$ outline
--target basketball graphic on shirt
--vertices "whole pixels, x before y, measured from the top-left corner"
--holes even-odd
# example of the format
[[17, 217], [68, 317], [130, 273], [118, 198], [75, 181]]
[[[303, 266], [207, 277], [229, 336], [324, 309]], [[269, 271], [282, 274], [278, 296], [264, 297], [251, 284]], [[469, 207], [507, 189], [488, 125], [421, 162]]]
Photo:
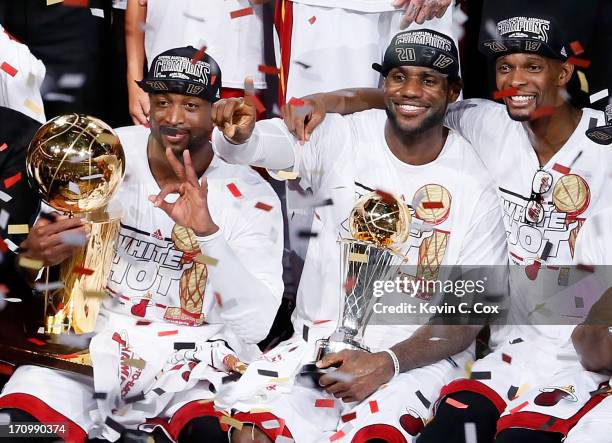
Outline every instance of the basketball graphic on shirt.
[[573, 174], [568, 174], [558, 179], [553, 189], [552, 197], [553, 203], [558, 211], [567, 213], [569, 217], [574, 217], [583, 212], [588, 207], [590, 200], [590, 191], [587, 182], [580, 176]]
[[418, 202], [415, 207], [416, 216], [421, 220], [434, 225], [442, 223], [449, 215], [451, 204], [451, 196], [448, 190], [442, 186], [437, 184], [428, 184], [417, 190], [414, 195], [413, 202]]
[[[200, 325], [204, 322], [202, 311], [204, 294], [207, 280], [207, 265], [193, 261], [191, 267], [183, 271], [179, 281], [179, 285], [180, 307], [168, 307], [164, 315], [164, 319], [171, 322], [193, 326]], [[193, 230], [179, 225], [174, 225], [171, 236], [175, 247], [184, 253], [182, 263], [192, 261], [201, 251]]]

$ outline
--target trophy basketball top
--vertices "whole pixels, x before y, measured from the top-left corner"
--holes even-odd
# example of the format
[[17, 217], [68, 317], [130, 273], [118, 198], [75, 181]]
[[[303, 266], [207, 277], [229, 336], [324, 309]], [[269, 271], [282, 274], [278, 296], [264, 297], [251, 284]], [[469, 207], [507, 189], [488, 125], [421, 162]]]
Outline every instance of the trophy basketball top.
[[349, 218], [350, 232], [354, 239], [375, 244], [382, 247], [399, 246], [407, 240], [410, 228], [411, 216], [406, 204], [394, 196], [386, 193], [372, 192], [361, 197], [355, 204]]
[[30, 143], [26, 161], [27, 173], [30, 184], [39, 194], [45, 203], [59, 211], [72, 214], [95, 211], [106, 206], [118, 188], [123, 178], [125, 170], [125, 155], [119, 139], [110, 126], [95, 117], [77, 114], [66, 114], [52, 119], [40, 127]]

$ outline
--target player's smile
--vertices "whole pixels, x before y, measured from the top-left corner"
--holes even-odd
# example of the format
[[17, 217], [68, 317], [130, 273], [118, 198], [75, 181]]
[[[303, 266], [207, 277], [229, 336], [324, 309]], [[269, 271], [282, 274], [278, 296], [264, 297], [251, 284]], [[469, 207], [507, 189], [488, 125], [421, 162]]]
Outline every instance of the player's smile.
[[397, 113], [398, 114], [409, 118], [418, 116], [426, 113], [429, 108], [430, 107], [422, 104], [408, 103], [401, 104], [397, 103], [394, 103], [394, 107]]

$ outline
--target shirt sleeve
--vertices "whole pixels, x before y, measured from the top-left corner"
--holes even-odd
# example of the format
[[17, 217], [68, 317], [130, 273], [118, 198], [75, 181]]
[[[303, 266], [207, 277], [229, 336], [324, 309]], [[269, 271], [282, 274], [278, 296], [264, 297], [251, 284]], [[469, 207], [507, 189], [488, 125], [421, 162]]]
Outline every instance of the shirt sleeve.
[[208, 237], [199, 237], [198, 241], [203, 253], [219, 261], [214, 266], [208, 265], [208, 273], [218, 295], [219, 315], [235, 334], [247, 343], [258, 343], [267, 336], [275, 317], [280, 304], [284, 288], [282, 278], [283, 226], [279, 200], [274, 195], [264, 200], [272, 207], [268, 212], [248, 204], [252, 208], [243, 213], [240, 226], [234, 234], [226, 236], [222, 230]]
[[574, 259], [574, 264], [579, 265], [588, 265], [592, 266], [599, 265], [612, 265], [612, 263], [605, 263], [603, 247], [606, 243], [603, 239], [605, 230], [602, 225], [603, 219], [599, 214], [595, 214], [584, 222], [577, 237]]

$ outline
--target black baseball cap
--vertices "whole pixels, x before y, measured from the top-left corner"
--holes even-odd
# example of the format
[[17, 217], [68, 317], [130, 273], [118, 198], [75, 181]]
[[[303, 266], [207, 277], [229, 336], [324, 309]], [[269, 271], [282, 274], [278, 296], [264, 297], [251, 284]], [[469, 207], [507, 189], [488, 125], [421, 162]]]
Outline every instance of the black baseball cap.
[[565, 39], [560, 28], [552, 17], [540, 16], [509, 16], [497, 19], [487, 25], [484, 21], [481, 30], [479, 48], [481, 52], [491, 58], [495, 58], [512, 53], [532, 53], [564, 61], [568, 59]]
[[196, 48], [190, 46], [171, 49], [160, 54], [154, 58], [150, 69], [145, 78], [137, 83], [143, 90], [149, 93], [157, 93], [170, 92], [199, 97], [212, 103], [220, 99], [221, 79], [221, 71], [216, 61], [207, 53], [199, 54]]
[[451, 78], [460, 78], [459, 69], [459, 59], [457, 47], [451, 38], [446, 35], [430, 29], [421, 29], [401, 32], [393, 37], [385, 52], [382, 64], [374, 63], [371, 67], [386, 77], [391, 69], [401, 66], [417, 66], [430, 67]]

